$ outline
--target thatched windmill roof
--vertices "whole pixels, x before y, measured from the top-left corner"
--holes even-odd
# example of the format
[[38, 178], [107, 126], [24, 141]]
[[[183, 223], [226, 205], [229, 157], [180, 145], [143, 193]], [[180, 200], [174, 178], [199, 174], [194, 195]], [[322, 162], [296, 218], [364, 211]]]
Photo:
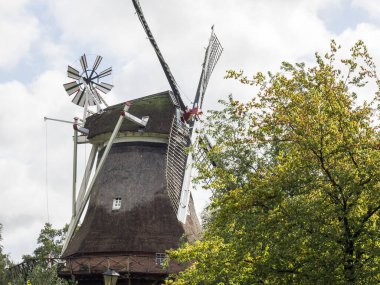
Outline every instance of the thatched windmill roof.
[[[144, 129], [144, 132], [152, 133], [169, 134], [172, 120], [175, 112], [175, 106], [172, 97], [171, 91], [167, 91], [132, 100], [129, 103], [133, 103], [128, 112], [137, 117], [149, 116], [149, 120], [147, 125]], [[103, 113], [90, 116], [86, 121], [86, 126], [90, 131], [88, 138], [89, 139], [101, 134], [112, 132], [120, 115], [120, 112], [124, 103], [111, 106], [105, 109]], [[127, 132], [125, 131], [136, 132], [142, 129], [140, 127], [131, 121], [125, 120], [121, 127], [120, 132]]]

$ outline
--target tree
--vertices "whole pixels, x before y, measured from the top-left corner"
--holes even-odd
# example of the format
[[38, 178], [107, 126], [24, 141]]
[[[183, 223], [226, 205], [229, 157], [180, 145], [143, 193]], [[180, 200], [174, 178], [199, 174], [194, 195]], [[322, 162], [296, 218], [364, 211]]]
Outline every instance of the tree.
[[45, 223], [44, 227], [42, 228], [39, 236], [37, 240], [37, 247], [34, 251], [34, 256], [25, 256], [24, 259], [31, 258], [38, 260], [37, 266], [34, 267], [32, 271], [28, 274], [28, 278], [33, 285], [56, 284], [56, 285], [65, 284], [70, 284], [66, 281], [58, 277], [57, 272], [56, 264], [49, 259], [60, 257], [63, 245], [66, 235], [68, 229], [68, 225], [66, 225], [61, 229], [54, 229], [50, 223]]
[[68, 225], [66, 225], [61, 229], [54, 229], [50, 223], [45, 223], [44, 227], [41, 231], [39, 236], [37, 240], [38, 247], [34, 250], [34, 254], [35, 258], [42, 260], [49, 258], [57, 258], [60, 256], [68, 228]]
[[[209, 207], [203, 239], [193, 244], [188, 243], [177, 250], [170, 252], [171, 258], [191, 264], [186, 270], [168, 280], [167, 284], [376, 284], [380, 282], [380, 141], [378, 116], [380, 93], [380, 84], [374, 63], [362, 41], [355, 43], [348, 59], [337, 59], [341, 48], [332, 40], [330, 52], [323, 56], [316, 54], [316, 65], [308, 68], [303, 63], [293, 64], [283, 62], [279, 73], [266, 75], [259, 73], [249, 79], [243, 72], [228, 71], [227, 77], [258, 87], [257, 95], [246, 104], [230, 98], [227, 102], [222, 101], [224, 110], [210, 112], [203, 132], [211, 137], [216, 143], [207, 156], [217, 165], [212, 168], [201, 162], [197, 164], [200, 182], [211, 181], [203, 186], [213, 191], [212, 202]], [[376, 93], [364, 101], [357, 100], [356, 92], [367, 91], [368, 82], [376, 86]]]
[[62, 285], [77, 284], [75, 283], [68, 283], [70, 282], [58, 277], [57, 273], [57, 269], [55, 267], [47, 268], [43, 268], [43, 267], [39, 265], [40, 266], [36, 266], [28, 276], [28, 279], [31, 285], [44, 285], [48, 284], [55, 285]]
[[59, 258], [67, 231], [69, 225], [65, 225], [62, 229], [54, 229], [50, 223], [45, 223], [44, 227], [43, 227], [37, 240], [37, 247], [34, 251], [33, 255], [23, 255], [23, 261], [30, 264], [33, 264], [32, 269], [28, 272], [27, 276], [20, 276], [19, 280], [13, 280], [11, 284], [17, 285], [25, 284], [24, 278], [27, 278], [28, 282], [33, 285], [42, 285], [49, 284], [56, 285], [75, 284], [75, 281], [70, 282], [58, 277], [56, 264], [49, 259], [54, 258]]
[[[0, 284], [6, 284], [8, 278], [7, 274], [8, 275], [6, 270], [9, 264], [10, 263], [7, 255], [3, 253], [3, 248], [1, 244], [0, 245]], [[0, 224], [0, 243], [2, 240], [2, 224]]]
[[26, 282], [22, 276], [18, 276], [18, 278], [13, 280], [8, 283], [2, 283], [0, 284], [19, 285], [26, 285], [24, 284], [31, 285], [62, 285], [77, 284], [76, 282], [72, 281], [70, 282], [58, 277], [56, 268], [54, 267], [44, 267], [40, 265], [37, 265], [29, 273]]
[[[9, 271], [8, 269], [14, 265], [10, 259], [8, 254], [5, 254], [3, 251], [3, 246], [0, 244], [0, 284], [8, 284], [8, 281], [9, 283], [11, 277], [10, 276]], [[2, 241], [2, 231], [3, 227], [1, 223], [0, 225], [0, 242]]]
[[41, 262], [46, 262], [46, 259], [53, 258], [59, 258], [61, 253], [61, 252], [68, 228], [67, 224], [61, 229], [54, 229], [50, 223], [45, 223], [44, 227], [41, 230], [39, 236], [37, 240], [37, 247], [34, 251], [32, 255], [28, 254], [27, 255], [23, 255], [22, 259], [26, 262], [37, 259]]

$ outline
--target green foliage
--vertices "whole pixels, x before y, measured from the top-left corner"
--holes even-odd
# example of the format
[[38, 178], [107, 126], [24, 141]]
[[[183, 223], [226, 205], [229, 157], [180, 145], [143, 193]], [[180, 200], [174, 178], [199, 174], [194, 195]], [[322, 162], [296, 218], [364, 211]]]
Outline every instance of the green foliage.
[[[8, 269], [9, 267], [13, 266], [13, 264], [9, 258], [9, 256], [8, 255], [3, 253], [3, 248], [1, 244], [0, 245], [0, 284], [8, 284], [8, 283], [10, 279], [10, 275]], [[2, 236], [1, 234], [3, 226], [0, 223], [0, 243], [2, 240]]]
[[22, 278], [17, 279], [19, 280], [12, 280], [14, 281], [7, 283], [10, 285], [26, 285], [24, 284], [31, 285], [65, 285], [74, 284], [76, 283], [71, 283], [65, 280], [58, 277], [57, 273], [57, 269], [54, 267], [44, 267], [40, 265], [36, 265], [33, 269], [29, 274], [26, 281]]
[[212, 111], [208, 117], [204, 132], [214, 140], [215, 144], [208, 155], [217, 165], [211, 169], [204, 163], [198, 163], [199, 182], [212, 180], [204, 186], [213, 192], [212, 202], [209, 207], [203, 240], [193, 244], [186, 244], [179, 249], [170, 253], [170, 257], [182, 262], [191, 262], [191, 266], [166, 284], [374, 284], [380, 283], [380, 173], [379, 126], [377, 118], [379, 90], [364, 102], [358, 102], [356, 93], [367, 87], [368, 80], [379, 88], [375, 66], [363, 42], [359, 41], [351, 50], [351, 58], [338, 60], [339, 48], [332, 40], [330, 52], [323, 56], [316, 54], [316, 65], [307, 69], [304, 64], [292, 64], [284, 62], [280, 73], [265, 75], [260, 72], [250, 79], [242, 72], [228, 71], [227, 76], [243, 83], [258, 86], [260, 91], [249, 103], [241, 103], [230, 97], [222, 111]]
[[[6, 269], [9, 264], [9, 260], [7, 255], [3, 253], [3, 248], [1, 244], [0, 245], [0, 284], [6, 284], [8, 278]], [[2, 224], [0, 224], [0, 243], [2, 240]]]
[[66, 235], [68, 229], [68, 225], [65, 225], [63, 229], [54, 229], [50, 223], [45, 223], [44, 227], [41, 231], [39, 236], [37, 240], [38, 247], [34, 250], [34, 254], [35, 258], [42, 260], [46, 258], [57, 258], [60, 256], [63, 245]]
[[33, 285], [46, 284], [52, 285], [71, 284], [57, 276], [57, 269], [54, 261], [49, 259], [55, 258], [59, 258], [68, 227], [66, 224], [63, 229], [54, 229], [50, 223], [45, 223], [44, 227], [43, 227], [37, 240], [37, 247], [34, 251], [33, 255], [24, 255], [23, 260], [26, 264], [33, 265], [31, 272], [29, 272], [27, 276], [18, 276], [18, 279], [12, 280], [11, 285], [24, 285], [25, 283], [25, 277], [29, 283]]
[[59, 278], [57, 274], [57, 270], [55, 267], [49, 268], [44, 268], [40, 266], [36, 266], [30, 274], [29, 273], [28, 279], [32, 285], [44, 285], [48, 284], [55, 285], [67, 285], [69, 284], [66, 280]]

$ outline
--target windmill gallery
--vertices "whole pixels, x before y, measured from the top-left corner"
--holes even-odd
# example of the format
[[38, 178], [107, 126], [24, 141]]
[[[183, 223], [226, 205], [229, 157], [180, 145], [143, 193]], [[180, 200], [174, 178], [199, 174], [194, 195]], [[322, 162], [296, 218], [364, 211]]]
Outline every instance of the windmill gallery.
[[[146, 22], [138, 0], [132, 0], [138, 17], [156, 54], [172, 90], [138, 98], [125, 103], [109, 106], [102, 96], [110, 91], [113, 86], [108, 79], [112, 72], [112, 67], [103, 69], [101, 55], [89, 61], [85, 54], [80, 57], [79, 68], [68, 66], [67, 75], [69, 80], [64, 87], [69, 96], [73, 97], [72, 102], [83, 107], [83, 117], [74, 121], [74, 147], [72, 216], [62, 254], [63, 263], [59, 267], [59, 275], [67, 279], [74, 279], [80, 284], [104, 284], [103, 278], [105, 273], [118, 284], [161, 284], [169, 274], [179, 272], [185, 265], [171, 262], [164, 267], [166, 249], [177, 248], [182, 240], [193, 241], [200, 237], [201, 227], [196, 215], [190, 190], [193, 155], [185, 150], [199, 140], [197, 132], [203, 99], [212, 72], [223, 50], [213, 30], [206, 50], [199, 83], [192, 107], [188, 108], [184, 105], [178, 86]], [[91, 145], [92, 149], [89, 155], [80, 188], [76, 190], [76, 145], [85, 143]]]

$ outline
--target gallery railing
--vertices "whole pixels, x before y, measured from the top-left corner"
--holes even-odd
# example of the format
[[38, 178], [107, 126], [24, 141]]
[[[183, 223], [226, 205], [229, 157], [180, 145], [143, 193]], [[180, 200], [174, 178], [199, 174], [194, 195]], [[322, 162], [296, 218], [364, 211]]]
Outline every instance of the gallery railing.
[[82, 276], [97, 275], [101, 274], [109, 268], [116, 270], [121, 276], [140, 275], [148, 274], [162, 276], [178, 272], [184, 269], [184, 265], [166, 260], [157, 261], [156, 256], [138, 255], [123, 255], [111, 256], [94, 255], [90, 256], [85, 256], [62, 258], [31, 259], [29, 260], [9, 268], [9, 272], [14, 279], [20, 276], [26, 277], [36, 265], [41, 264], [48, 267], [56, 267], [57, 271], [60, 276]]

